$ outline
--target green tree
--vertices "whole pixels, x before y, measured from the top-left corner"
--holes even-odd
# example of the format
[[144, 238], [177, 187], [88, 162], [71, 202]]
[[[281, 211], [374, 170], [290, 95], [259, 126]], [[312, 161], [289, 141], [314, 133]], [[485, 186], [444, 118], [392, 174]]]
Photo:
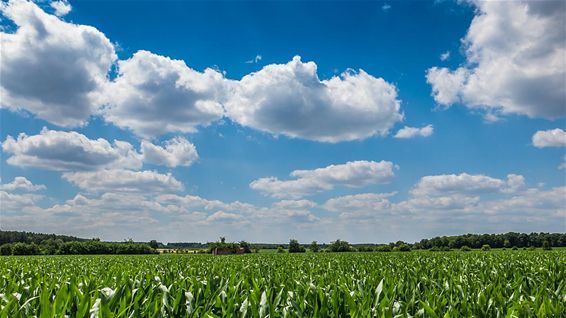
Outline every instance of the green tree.
[[549, 241], [547, 240], [544, 241], [542, 246], [543, 250], [551, 250], [551, 245]]
[[305, 248], [300, 245], [298, 241], [294, 239], [290, 239], [289, 246], [289, 253], [300, 253], [305, 252]]
[[148, 245], [152, 248], [155, 249], [157, 249], [159, 247], [159, 243], [155, 240], [151, 240]]
[[311, 251], [315, 253], [319, 251], [319, 247], [317, 243], [317, 241], [312, 241], [312, 242], [309, 247]]
[[249, 243], [243, 240], [239, 242], [239, 244], [242, 249], [243, 247], [244, 253], [251, 253], [251, 247]]
[[335, 240], [337, 241], [331, 242], [331, 243], [329, 247], [330, 251], [335, 252], [347, 252], [351, 251], [351, 247], [348, 241], [342, 241], [339, 239]]
[[12, 255], [12, 244], [8, 243], [0, 246], [0, 255]]

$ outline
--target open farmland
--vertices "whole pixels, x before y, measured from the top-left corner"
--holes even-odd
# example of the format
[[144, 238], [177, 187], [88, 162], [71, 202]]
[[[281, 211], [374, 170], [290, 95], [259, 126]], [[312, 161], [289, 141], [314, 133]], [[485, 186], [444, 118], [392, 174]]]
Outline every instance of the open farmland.
[[233, 316], [246, 317], [336, 317], [340, 316], [365, 317], [460, 317], [563, 317], [566, 310], [566, 251], [509, 251], [434, 253], [430, 252], [382, 253], [255, 254], [217, 257], [205, 255], [93, 256], [62, 256], [6, 257], [0, 258], [1, 317], [61, 317], [67, 315], [78, 317], [174, 317], [182, 316], [201, 317]]

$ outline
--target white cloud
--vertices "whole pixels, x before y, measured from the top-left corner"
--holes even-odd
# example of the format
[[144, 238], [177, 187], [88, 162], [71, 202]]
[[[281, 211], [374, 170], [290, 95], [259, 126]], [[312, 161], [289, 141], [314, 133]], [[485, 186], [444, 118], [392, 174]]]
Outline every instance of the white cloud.
[[[42, 232], [53, 232], [113, 240], [120, 240], [130, 237], [139, 240], [156, 239], [166, 241], [204, 241], [217, 239], [220, 235], [237, 240], [244, 239], [250, 241], [283, 242], [294, 236], [305, 243], [311, 240], [330, 241], [338, 237], [354, 242], [371, 241], [417, 240], [423, 237], [446, 234], [446, 227], [452, 227], [462, 232], [561, 231], [566, 213], [566, 186], [548, 189], [519, 187], [513, 194], [502, 190], [510, 186], [524, 183], [520, 176], [510, 175], [500, 186], [496, 191], [494, 186], [483, 186], [474, 191], [456, 190], [452, 187], [439, 187], [430, 195], [416, 195], [409, 193], [409, 197], [398, 202], [393, 201], [394, 193], [365, 193], [332, 198], [321, 205], [307, 200], [283, 200], [264, 207], [241, 202], [225, 202], [188, 195], [162, 194], [140, 190], [125, 192], [109, 186], [109, 192], [97, 194], [78, 194], [73, 198], [62, 203], [43, 208], [37, 205], [42, 197], [34, 194], [16, 195], [0, 191], [3, 229], [21, 229], [21, 224], [25, 224], [27, 230]], [[477, 178], [476, 183], [494, 183], [491, 179]], [[115, 175], [109, 176], [100, 179], [115, 179]], [[320, 209], [320, 218], [313, 214]]]
[[141, 136], [152, 137], [171, 132], [195, 132], [198, 126], [205, 126], [221, 118], [223, 114], [223, 109], [220, 103], [221, 95], [225, 93], [225, 80], [222, 74], [209, 68], [202, 73], [188, 67], [184, 61], [172, 59], [145, 51], [138, 51], [129, 60], [118, 61], [118, 76], [106, 89], [107, 104], [102, 111], [105, 120], [119, 127], [129, 129]]
[[105, 169], [97, 171], [67, 172], [62, 175], [64, 179], [74, 184], [84, 191], [92, 193], [115, 192], [136, 192], [149, 194], [178, 192], [184, 189], [183, 185], [169, 173], [167, 174], [161, 174], [155, 171], [136, 171], [113, 169]]
[[447, 51], [445, 52], [440, 55], [440, 59], [441, 61], [445, 61], [449, 59], [450, 57], [450, 51]]
[[433, 133], [433, 126], [429, 124], [429, 125], [419, 128], [410, 127], [406, 126], [398, 131], [394, 137], [400, 139], [407, 139], [417, 137], [428, 137], [432, 135]]
[[559, 169], [566, 169], [566, 155], [564, 155], [563, 163], [560, 164], [558, 168]]
[[66, 15], [72, 10], [72, 6], [70, 4], [67, 0], [60, 0], [58, 1], [51, 1], [50, 5], [55, 11], [55, 15], [61, 17]]
[[274, 177], [260, 178], [250, 183], [251, 188], [276, 198], [288, 198], [295, 199], [314, 194], [319, 192], [331, 190], [337, 186], [356, 187], [361, 187], [369, 185], [388, 182], [394, 176], [394, 166], [392, 162], [386, 161], [374, 162], [376, 161], [353, 161], [342, 164], [329, 166], [312, 170], [295, 170], [289, 175], [297, 179], [291, 180], [280, 180]]
[[322, 206], [325, 210], [333, 212], [340, 213], [340, 217], [345, 218], [367, 218], [365, 217], [373, 218], [392, 214], [392, 204], [389, 199], [396, 194], [394, 193], [363, 193], [361, 194], [349, 195], [332, 198], [326, 201]]
[[391, 5], [387, 4], [385, 4], [380, 8], [384, 11], [388, 11], [392, 8]]
[[105, 85], [110, 67], [117, 57], [112, 44], [103, 34], [93, 27], [63, 22], [55, 16], [47, 14], [34, 3], [21, 0], [13, 0], [0, 5], [1, 13], [18, 26], [16, 33], [0, 33], [0, 45], [2, 49], [2, 59], [0, 59], [0, 68], [2, 72], [0, 83], [1, 106], [14, 110], [26, 110], [45, 120], [60, 126], [75, 126], [84, 124], [99, 105], [101, 87]]
[[258, 54], [258, 55], [254, 56], [256, 57], [252, 59], [245, 62], [245, 63], [249, 64], [253, 64], [257, 63], [262, 60], [262, 56]]
[[0, 184], [0, 190], [7, 191], [24, 190], [22, 191], [32, 192], [46, 189], [45, 185], [34, 185], [31, 181], [26, 178], [21, 176], [18, 176], [14, 178], [12, 182], [8, 183]]
[[507, 176], [507, 180], [503, 180], [483, 175], [472, 175], [465, 173], [457, 175], [454, 174], [446, 175], [423, 176], [411, 191], [411, 195], [422, 197], [439, 196], [455, 194], [475, 195], [485, 193], [501, 191], [508, 192], [513, 192], [521, 188], [524, 184], [524, 180], [523, 176], [511, 174]]
[[39, 200], [43, 197], [40, 195], [27, 193], [21, 194], [12, 193], [4, 191], [0, 191], [0, 209], [2, 212], [2, 222], [4, 227], [4, 221], [9, 211], [16, 211], [18, 212], [24, 209], [29, 209], [33, 211], [37, 211]]
[[397, 99], [397, 88], [380, 78], [376, 78], [361, 70], [357, 73], [345, 72], [341, 76], [321, 81], [317, 75], [317, 65], [313, 62], [303, 63], [297, 55], [288, 64], [273, 64], [263, 67], [260, 71], [244, 76], [240, 81], [231, 83], [233, 92], [225, 103], [228, 116], [242, 125], [274, 134], [325, 142], [335, 142], [364, 139], [376, 135], [385, 135], [395, 123], [403, 119], [403, 115], [400, 111], [400, 103]]
[[447, 107], [455, 103], [461, 103], [470, 108], [483, 109], [491, 119], [500, 114], [518, 114], [534, 117], [550, 119], [564, 117], [566, 113], [566, 31], [563, 24], [566, 19], [566, 1], [472, 1], [477, 7], [477, 12], [463, 41], [466, 49], [467, 64], [454, 70], [434, 67], [427, 71], [427, 81], [431, 84], [436, 102]]
[[181, 137], [176, 137], [165, 142], [165, 147], [156, 146], [150, 142], [144, 140], [141, 144], [141, 154], [142, 152], [144, 162], [171, 167], [184, 166], [188, 166], [198, 159], [198, 154], [194, 145], [187, 140]]
[[79, 133], [49, 130], [43, 127], [39, 135], [29, 136], [22, 132], [16, 139], [9, 135], [2, 144], [2, 150], [7, 154], [12, 154], [6, 161], [11, 165], [27, 167], [36, 167], [51, 170], [62, 171], [85, 170], [92, 170], [106, 167], [119, 168], [139, 169], [142, 165], [142, 159], [130, 143], [115, 140], [112, 145], [106, 140], [101, 138], [93, 140]]
[[537, 131], [532, 137], [532, 143], [535, 147], [539, 148], [550, 147], [566, 147], [566, 132], [559, 128], [543, 131]]
[[242, 219], [242, 216], [238, 214], [221, 211], [218, 211], [212, 214], [213, 215], [208, 216], [206, 220], [209, 222], [233, 222], [238, 221]]

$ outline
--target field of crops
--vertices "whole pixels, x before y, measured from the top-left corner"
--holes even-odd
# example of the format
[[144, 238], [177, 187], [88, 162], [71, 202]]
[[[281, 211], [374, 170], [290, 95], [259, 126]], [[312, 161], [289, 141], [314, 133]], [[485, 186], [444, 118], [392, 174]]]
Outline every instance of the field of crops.
[[472, 317], [563, 317], [566, 310], [566, 251], [507, 251], [443, 252], [378, 253], [258, 254], [225, 256], [193, 255], [0, 257], [0, 317], [6, 317], [157, 317], [216, 317], [223, 316], [246, 317]]

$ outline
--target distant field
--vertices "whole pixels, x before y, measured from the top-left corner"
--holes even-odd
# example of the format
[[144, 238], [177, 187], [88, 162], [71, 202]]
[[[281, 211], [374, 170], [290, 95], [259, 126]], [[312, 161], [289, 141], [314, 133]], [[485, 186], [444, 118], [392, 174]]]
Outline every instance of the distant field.
[[226, 256], [194, 255], [0, 257], [0, 317], [62, 317], [66, 315], [73, 317], [217, 317], [221, 316], [254, 317], [345, 317], [563, 317], [566, 310], [566, 249], [548, 251], [505, 251], [378, 253], [331, 253], [283, 254], [267, 253]]

